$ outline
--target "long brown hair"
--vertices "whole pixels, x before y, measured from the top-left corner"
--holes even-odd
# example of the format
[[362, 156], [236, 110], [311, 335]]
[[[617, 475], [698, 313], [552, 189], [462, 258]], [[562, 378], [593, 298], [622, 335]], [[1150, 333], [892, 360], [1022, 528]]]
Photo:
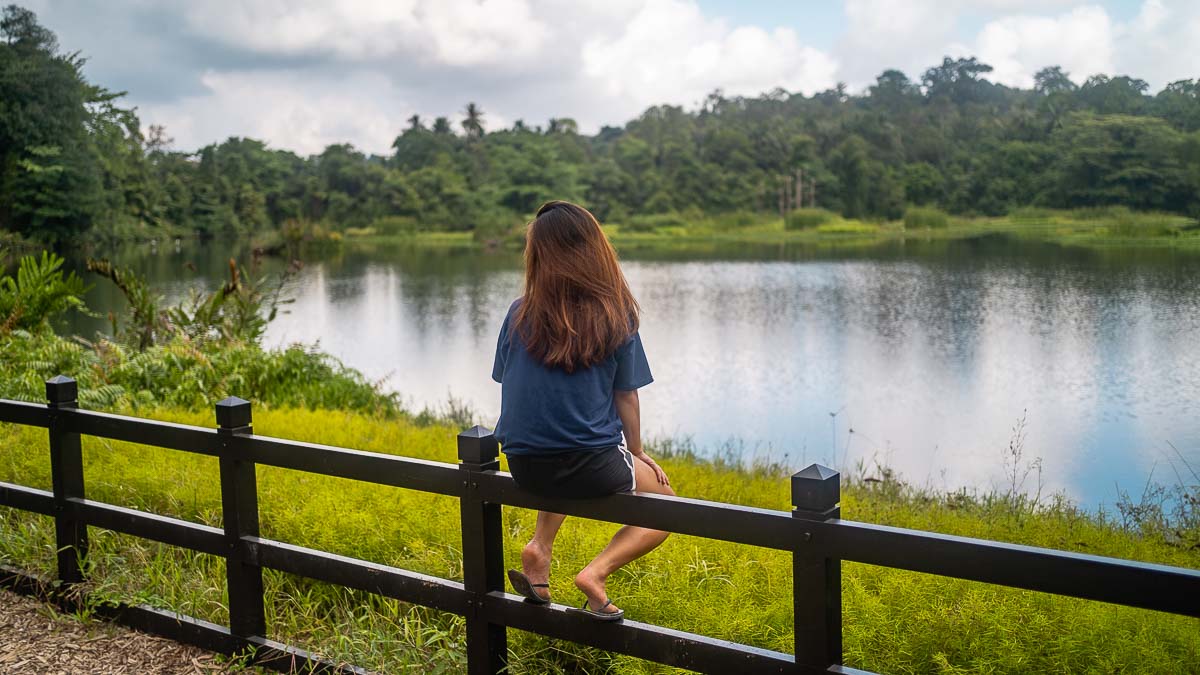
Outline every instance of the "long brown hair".
[[561, 368], [568, 373], [595, 365], [610, 355], [637, 330], [639, 307], [618, 264], [616, 253], [593, 215], [581, 206], [566, 201], [550, 201], [540, 207], [534, 220], [529, 223], [526, 236], [524, 297], [514, 316], [514, 329], [519, 332], [529, 352], [547, 366]]

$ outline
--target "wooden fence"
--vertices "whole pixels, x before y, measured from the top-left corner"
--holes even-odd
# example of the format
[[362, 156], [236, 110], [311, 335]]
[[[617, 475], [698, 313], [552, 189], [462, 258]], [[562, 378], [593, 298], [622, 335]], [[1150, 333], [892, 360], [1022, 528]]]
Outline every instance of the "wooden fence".
[[[839, 475], [815, 464], [791, 476], [792, 512], [657, 495], [627, 494], [588, 500], [548, 499], [521, 490], [507, 473], [498, 471], [498, 443], [487, 429], [476, 427], [458, 435], [458, 465], [253, 435], [249, 402], [231, 397], [216, 404], [216, 430], [77, 409], [75, 381], [60, 375], [46, 382], [47, 405], [0, 400], [0, 422], [48, 428], [53, 491], [0, 482], [0, 505], [54, 517], [59, 568], [53, 594], [61, 602], [71, 602], [70, 587], [85, 580], [80, 563], [88, 548], [89, 525], [226, 558], [230, 626], [226, 627], [146, 606], [104, 605], [98, 613], [122, 624], [222, 653], [250, 652], [253, 663], [283, 671], [357, 673], [358, 668], [328, 663], [300, 649], [270, 640], [266, 633], [262, 569], [269, 568], [464, 616], [469, 673], [498, 673], [506, 669], [508, 626], [691, 670], [720, 673], [861, 673], [842, 664], [841, 561], [846, 560], [1200, 617], [1200, 571], [847, 521], [839, 518]], [[795, 654], [776, 652], [630, 620], [607, 624], [567, 612], [563, 605], [537, 606], [505, 592], [501, 507], [505, 505], [553, 512], [792, 552], [793, 557]], [[458, 582], [265, 539], [259, 532], [256, 465], [267, 465], [460, 498], [464, 581]], [[217, 528], [86, 499], [81, 448], [82, 434], [218, 457], [224, 528]], [[44, 586], [18, 570], [0, 570], [8, 587], [33, 592]]]

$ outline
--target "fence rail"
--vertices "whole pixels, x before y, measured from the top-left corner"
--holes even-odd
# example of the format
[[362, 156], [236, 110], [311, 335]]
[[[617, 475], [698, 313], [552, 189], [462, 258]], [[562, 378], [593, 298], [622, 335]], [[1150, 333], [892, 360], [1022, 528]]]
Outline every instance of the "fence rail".
[[[1200, 571], [840, 520], [838, 473], [815, 464], [791, 476], [793, 511], [787, 512], [658, 495], [624, 494], [597, 499], [569, 500], [540, 497], [520, 489], [508, 474], [498, 470], [498, 443], [487, 429], [476, 427], [458, 435], [458, 465], [253, 435], [250, 403], [231, 397], [216, 404], [216, 430], [76, 409], [77, 383], [61, 375], [46, 382], [47, 405], [0, 400], [0, 422], [48, 428], [53, 490], [49, 491], [0, 482], [0, 505], [54, 517], [58, 574], [52, 588], [15, 569], [0, 568], [0, 576], [12, 588], [54, 596], [61, 603], [79, 602], [68, 590], [84, 580], [88, 527], [97, 527], [226, 558], [229, 628], [145, 606], [108, 605], [100, 615], [133, 627], [227, 654], [249, 650], [256, 664], [283, 671], [358, 673], [358, 668], [325, 662], [308, 652], [270, 640], [266, 634], [262, 569], [274, 569], [464, 616], [469, 673], [501, 673], [507, 666], [507, 627], [515, 628], [675, 666], [705, 672], [862, 673], [841, 663], [841, 561], [853, 561], [1200, 617]], [[605, 624], [566, 611], [563, 605], [536, 606], [504, 591], [502, 505], [542, 510], [793, 552], [795, 655], [773, 651], [633, 621]], [[260, 464], [451, 496], [461, 500], [463, 583], [266, 539], [260, 536], [255, 466]], [[213, 456], [219, 459], [223, 528], [212, 527], [86, 499], [80, 436], [88, 435]]]

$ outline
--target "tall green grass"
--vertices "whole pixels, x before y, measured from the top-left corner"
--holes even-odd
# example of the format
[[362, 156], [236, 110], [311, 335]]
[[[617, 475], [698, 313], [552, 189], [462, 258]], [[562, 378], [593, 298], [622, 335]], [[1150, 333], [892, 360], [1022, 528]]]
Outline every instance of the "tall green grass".
[[[844, 641], [848, 665], [885, 672], [1184, 672], [1200, 661], [1200, 620], [856, 564], [845, 564], [843, 601]], [[782, 651], [792, 651], [791, 558], [786, 553], [674, 535], [662, 548], [612, 576], [610, 592], [631, 618]], [[449, 498], [260, 466], [258, 473], [263, 534], [267, 537], [452, 579], [462, 577], [457, 501]], [[1132, 531], [1101, 515], [1083, 513], [1058, 499], [1033, 509], [1027, 500], [923, 493], [886, 478], [882, 483], [851, 482], [844, 487], [843, 518], [1199, 568], [1200, 550], [1173, 544], [1153, 531]], [[270, 635], [337, 659], [388, 672], [462, 671], [463, 625], [457, 617], [282, 574], [267, 573]], [[87, 497], [212, 525], [221, 524], [216, 459], [98, 439], [86, 438], [84, 444]], [[217, 559], [97, 531], [90, 560], [97, 589], [103, 597], [148, 602], [215, 621], [226, 620], [223, 567]], [[456, 428], [329, 410], [277, 409], [255, 411], [256, 433], [453, 462]], [[781, 467], [742, 467], [727, 461], [703, 461], [684, 449], [660, 446], [663, 464], [681, 495], [776, 509], [789, 508], [789, 487]], [[512, 630], [512, 672], [666, 672], [662, 667]], [[46, 574], [54, 570], [53, 529], [49, 519], [0, 508], [0, 560]], [[557, 602], [580, 602], [570, 579], [605, 543], [617, 526], [569, 518], [557, 545], [551, 583]], [[45, 431], [4, 425], [0, 427], [0, 479], [48, 489], [50, 483]], [[505, 562], [513, 567], [534, 526], [531, 511], [504, 508]], [[212, 425], [211, 414], [163, 409], [154, 417], [187, 424]]]
[[1123, 206], [1075, 209], [1068, 214], [1072, 220], [1096, 224], [1105, 229], [1107, 234], [1124, 238], [1159, 237], [1178, 236], [1186, 224], [1186, 219], [1170, 214], [1150, 212], [1136, 213]]
[[[1200, 224], [1195, 219], [1169, 214], [1131, 212], [1109, 207], [1067, 210], [1023, 206], [999, 218], [953, 216], [931, 207], [912, 207], [900, 221], [877, 223], [848, 219], [822, 209], [799, 209], [781, 219], [773, 212], [734, 211], [709, 215], [694, 209], [658, 214], [621, 214], [603, 226], [606, 233], [619, 249], [660, 248], [664, 250], [697, 251], [719, 244], [747, 244], [830, 243], [841, 246], [915, 238], [948, 240], [979, 237], [988, 233], [1091, 247], [1119, 246], [1200, 248]], [[481, 245], [467, 232], [427, 232], [387, 234], [373, 227], [353, 233], [372, 243], [387, 241], [433, 247]], [[518, 250], [525, 244], [518, 228], [505, 237], [492, 237], [486, 244]]]
[[794, 230], [815, 228], [837, 220], [840, 216], [830, 211], [819, 208], [800, 208], [787, 213], [784, 219], [785, 229]]
[[945, 229], [949, 223], [949, 217], [947, 213], [935, 207], [921, 206], [911, 206], [904, 212], [904, 225], [906, 230], [921, 229]]
[[689, 225], [688, 219], [682, 214], [672, 212], [660, 214], [641, 214], [629, 217], [621, 226], [621, 232], [644, 234], [655, 232], [662, 228], [683, 228]]
[[1183, 216], [1158, 212], [1135, 212], [1123, 206], [1104, 206], [1100, 207], [1084, 207], [1067, 210], [1058, 210], [1036, 207], [1024, 207], [1015, 209], [1008, 214], [1008, 220], [1018, 225], [1057, 225], [1063, 234], [1079, 237], [1088, 237], [1100, 240], [1158, 240], [1179, 238], [1196, 229], [1196, 222]]

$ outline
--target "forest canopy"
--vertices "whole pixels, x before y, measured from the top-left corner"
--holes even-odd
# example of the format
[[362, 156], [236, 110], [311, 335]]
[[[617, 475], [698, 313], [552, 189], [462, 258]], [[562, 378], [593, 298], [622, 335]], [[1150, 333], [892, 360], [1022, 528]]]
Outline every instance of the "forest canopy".
[[471, 102], [455, 117], [399, 119], [391, 155], [368, 155], [347, 144], [330, 145], [322, 153], [305, 158], [254, 139], [234, 137], [193, 151], [173, 149], [167, 129], [143, 126], [135, 111], [120, 104], [122, 95], [86, 81], [81, 55], [65, 51], [31, 11], [12, 5], [0, 17], [0, 229], [41, 242], [168, 235], [229, 236], [316, 223], [333, 230], [370, 227], [387, 234], [425, 230], [504, 232], [528, 217], [543, 200], [568, 199], [586, 204], [604, 221], [620, 221], [634, 214], [772, 212], [809, 204], [860, 219], [899, 219], [910, 205], [932, 206], [963, 215], [1000, 215], [1025, 205], [1064, 208], [1113, 206], [1200, 216], [1200, 81], [1179, 80], [1152, 94], [1146, 81], [1127, 76], [1093, 75], [1079, 85], [1057, 65], [1039, 70], [1032, 89], [1012, 88], [987, 80], [991, 67], [974, 58], [946, 59], [913, 78], [889, 69], [861, 93], [849, 93], [844, 85], [808, 96], [777, 89], [751, 98], [712, 92], [696, 109], [656, 105], [622, 126], [583, 135], [569, 117], [489, 129], [484, 109]]

